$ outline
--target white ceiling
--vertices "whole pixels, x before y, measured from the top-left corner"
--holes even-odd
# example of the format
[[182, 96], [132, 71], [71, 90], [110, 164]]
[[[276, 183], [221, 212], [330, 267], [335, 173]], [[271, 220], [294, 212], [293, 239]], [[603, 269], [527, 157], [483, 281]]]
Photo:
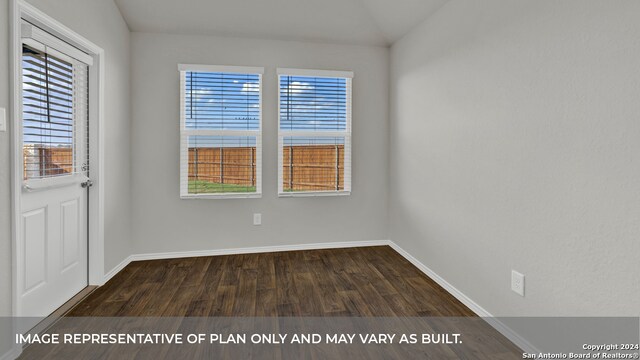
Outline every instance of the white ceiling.
[[415, 26], [439, 9], [447, 0], [115, 0], [131, 31], [251, 37], [287, 40], [316, 41], [355, 44], [380, 45], [389, 45], [400, 38]]

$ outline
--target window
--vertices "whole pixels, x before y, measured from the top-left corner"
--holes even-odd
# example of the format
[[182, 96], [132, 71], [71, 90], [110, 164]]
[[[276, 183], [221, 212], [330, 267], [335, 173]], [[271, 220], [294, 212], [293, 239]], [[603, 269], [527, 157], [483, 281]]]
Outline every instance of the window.
[[[23, 22], [22, 56], [21, 60], [22, 76], [22, 134], [23, 180], [29, 184], [51, 178], [84, 173], [88, 172], [88, 69], [92, 61], [90, 56], [66, 44], [27, 22]], [[57, 45], [55, 49], [44, 43]]]
[[180, 65], [181, 120], [180, 181], [181, 198], [190, 198], [259, 197], [261, 193], [261, 159], [262, 155], [261, 140], [262, 120], [261, 93], [263, 68], [222, 66]]
[[348, 195], [351, 190], [351, 85], [353, 73], [349, 72], [284, 69], [278, 69], [279, 85], [279, 196]]

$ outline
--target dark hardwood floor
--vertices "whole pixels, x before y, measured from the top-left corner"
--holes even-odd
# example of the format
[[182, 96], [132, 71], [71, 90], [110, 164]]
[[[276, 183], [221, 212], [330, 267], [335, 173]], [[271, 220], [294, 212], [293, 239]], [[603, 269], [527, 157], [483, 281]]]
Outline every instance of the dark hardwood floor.
[[322, 316], [475, 316], [469, 309], [388, 246], [356, 248], [283, 252], [146, 261], [133, 262], [103, 286], [99, 288], [74, 308], [67, 316]]
[[262, 333], [304, 334], [308, 333], [345, 334], [401, 333], [418, 334], [432, 333], [449, 334], [461, 333], [464, 340], [453, 346], [446, 343], [409, 346], [396, 343], [392, 345], [339, 345], [335, 344], [301, 345], [286, 343], [279, 345], [228, 345], [212, 343], [185, 345], [31, 345], [21, 354], [21, 359], [343, 359], [520, 359], [522, 352], [484, 321], [388, 246], [376, 247], [267, 253], [133, 262], [106, 284], [89, 295], [48, 331], [55, 333], [84, 334], [126, 333], [131, 334], [151, 332], [169, 334], [191, 332], [206, 334]]

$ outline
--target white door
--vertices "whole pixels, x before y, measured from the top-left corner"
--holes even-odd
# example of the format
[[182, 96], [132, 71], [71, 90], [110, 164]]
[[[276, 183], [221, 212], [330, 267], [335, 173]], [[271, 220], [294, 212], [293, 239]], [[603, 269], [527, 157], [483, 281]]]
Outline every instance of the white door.
[[20, 202], [21, 228], [19, 234], [17, 254], [19, 302], [20, 316], [46, 317], [88, 285], [88, 192], [90, 186], [88, 160], [88, 61], [79, 61], [76, 53], [56, 38], [24, 22], [22, 31], [22, 110], [21, 114], [23, 174], [23, 188]]

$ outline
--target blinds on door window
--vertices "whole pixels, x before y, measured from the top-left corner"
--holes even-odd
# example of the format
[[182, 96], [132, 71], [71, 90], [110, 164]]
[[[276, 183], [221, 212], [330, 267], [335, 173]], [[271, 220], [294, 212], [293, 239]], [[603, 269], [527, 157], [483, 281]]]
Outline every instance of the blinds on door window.
[[22, 56], [22, 116], [24, 180], [39, 179], [88, 172], [88, 68], [87, 64], [29, 37], [23, 39]]
[[353, 74], [349, 72], [319, 71], [312, 70], [278, 69], [279, 81], [279, 196], [290, 196], [298, 194], [313, 195], [349, 194], [351, 190], [351, 85]]
[[262, 68], [204, 66], [196, 65], [180, 65], [181, 88], [181, 148], [180, 159], [181, 173], [180, 190], [182, 198], [253, 197], [261, 195], [261, 110], [261, 88]]

